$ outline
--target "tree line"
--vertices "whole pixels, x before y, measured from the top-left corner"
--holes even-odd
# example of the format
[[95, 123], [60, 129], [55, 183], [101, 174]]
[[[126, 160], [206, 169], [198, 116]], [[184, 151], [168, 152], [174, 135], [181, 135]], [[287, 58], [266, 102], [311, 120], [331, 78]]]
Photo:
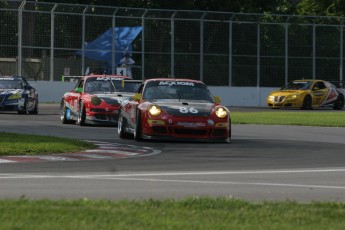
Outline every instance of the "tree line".
[[160, 0], [111, 0], [113, 1], [105, 0], [35, 0], [39, 2], [46, 2], [65, 3], [76, 4], [97, 5], [121, 7], [145, 8], [160, 9], [187, 10], [215, 11], [228, 12], [253, 13], [262, 13], [279, 14], [298, 15], [329, 16], [336, 16], [341, 17], [345, 15], [345, 0], [331, 0], [333, 1], [325, 0], [196, 0], [176, 0], [172, 1]]

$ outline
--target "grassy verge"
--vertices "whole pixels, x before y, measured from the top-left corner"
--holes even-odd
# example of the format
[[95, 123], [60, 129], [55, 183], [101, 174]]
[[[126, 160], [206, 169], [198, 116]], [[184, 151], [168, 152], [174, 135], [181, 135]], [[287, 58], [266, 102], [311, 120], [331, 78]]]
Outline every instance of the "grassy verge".
[[295, 125], [308, 126], [341, 127], [345, 127], [344, 113], [336, 112], [310, 112], [288, 111], [284, 112], [280, 111], [262, 112], [243, 112], [235, 111], [231, 112], [232, 122], [234, 124], [254, 124], [277, 125]]
[[42, 200], [36, 201], [21, 199], [16, 201], [10, 200], [0, 201], [0, 213], [1, 229], [24, 229], [28, 230], [51, 229], [143, 229], [157, 230], [164, 229], [342, 229], [345, 225], [345, 204], [335, 203], [316, 203], [300, 204], [293, 202], [272, 202], [252, 203], [238, 200], [221, 198], [214, 199], [204, 198], [191, 198], [179, 201], [166, 200], [160, 201], [153, 200], [139, 201], [115, 201], [95, 200], [54, 201]]
[[36, 155], [43, 154], [64, 153], [77, 152], [82, 150], [95, 148], [96, 146], [93, 144], [78, 140], [63, 138], [48, 136], [29, 135], [19, 134], [5, 133], [1, 132], [0, 135], [0, 155]]

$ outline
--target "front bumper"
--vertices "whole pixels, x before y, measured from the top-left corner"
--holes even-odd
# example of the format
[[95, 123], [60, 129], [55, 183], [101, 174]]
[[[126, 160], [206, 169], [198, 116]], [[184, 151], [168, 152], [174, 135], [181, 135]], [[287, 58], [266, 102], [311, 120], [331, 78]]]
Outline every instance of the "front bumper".
[[267, 106], [273, 108], [298, 108], [302, 107], [302, 102], [298, 99], [300, 98], [292, 98], [284, 96], [275, 96], [273, 100], [268, 99], [266, 102]]
[[0, 105], [0, 111], [19, 111], [18, 105]]
[[170, 140], [183, 141], [190, 141], [213, 142], [230, 142], [231, 136], [231, 123], [225, 122], [216, 122], [212, 123], [209, 119], [202, 118], [204, 119], [195, 119], [191, 122], [186, 122], [182, 120], [176, 120], [170, 124], [153, 124], [151, 120], [151, 122], [145, 122], [145, 125], [143, 125], [142, 133], [141, 135], [143, 139]]
[[20, 100], [16, 100], [10, 101], [2, 100], [0, 104], [0, 111], [22, 111], [24, 108], [24, 101]]
[[112, 124], [117, 124], [118, 120], [118, 110], [116, 113], [112, 112], [113, 113], [97, 113], [87, 114], [86, 117], [87, 123], [94, 124], [109, 124], [114, 125]]
[[292, 105], [294, 104], [292, 103], [267, 103], [267, 106], [274, 108], [288, 108], [297, 107]]

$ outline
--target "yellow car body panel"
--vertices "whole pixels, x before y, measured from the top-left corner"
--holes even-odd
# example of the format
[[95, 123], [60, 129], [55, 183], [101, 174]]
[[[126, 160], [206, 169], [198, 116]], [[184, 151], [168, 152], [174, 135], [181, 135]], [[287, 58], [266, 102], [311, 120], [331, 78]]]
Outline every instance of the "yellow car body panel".
[[275, 108], [276, 107], [290, 107], [297, 108], [302, 107], [304, 98], [309, 92], [298, 90], [290, 90], [285, 92], [283, 91], [275, 91], [271, 92], [269, 96], [267, 98], [267, 102], [268, 106]]
[[339, 98], [340, 93], [343, 101], [343, 95], [340, 89], [338, 89], [332, 84], [326, 81], [320, 80], [296, 80], [291, 82], [286, 86], [279, 90], [273, 91], [267, 96], [266, 103], [268, 107], [275, 108], [300, 108], [309, 109], [336, 103]]

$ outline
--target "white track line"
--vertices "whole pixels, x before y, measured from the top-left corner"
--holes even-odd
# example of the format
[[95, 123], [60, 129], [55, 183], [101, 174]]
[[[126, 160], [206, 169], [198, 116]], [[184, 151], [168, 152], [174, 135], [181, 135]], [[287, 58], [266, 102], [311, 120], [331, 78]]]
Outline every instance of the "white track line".
[[277, 174], [277, 173], [281, 174], [304, 173], [317, 173], [340, 172], [345, 172], [345, 168], [330, 168], [326, 169], [306, 169], [284, 170], [260, 170], [238, 171], [202, 171], [180, 172], [174, 172], [152, 173], [137, 173], [115, 174], [76, 174], [72, 175], [60, 174], [23, 174], [19, 173], [7, 174], [0, 174], [0, 179], [13, 178], [38, 178], [36, 177], [43, 178], [82, 178], [95, 178], [95, 179], [99, 178], [112, 177], [112, 178], [117, 177], [135, 177], [158, 176], [182, 176], [205, 175], [230, 175], [253, 174]]
[[86, 179], [109, 180], [137, 181], [148, 182], [184, 183], [208, 184], [227, 185], [236, 185], [257, 186], [280, 187], [310, 188], [329, 189], [338, 189], [345, 190], [345, 186], [324, 185], [304, 184], [278, 183], [243, 182], [227, 181], [211, 181], [176, 179], [165, 179], [143, 178], [139, 178], [137, 177], [156, 176], [174, 176], [197, 175], [210, 175], [251, 174], [255, 173], [255, 174], [292, 173], [318, 173], [341, 172], [345, 172], [345, 169], [337, 168], [339, 169], [315, 169], [293, 170], [269, 170], [241, 171], [236, 171], [214, 172], [181, 172], [159, 173], [128, 174], [104, 174], [100, 175], [94, 174], [89, 175], [85, 174], [75, 175], [60, 175], [38, 174], [0, 174], [0, 180], [3, 179]]

